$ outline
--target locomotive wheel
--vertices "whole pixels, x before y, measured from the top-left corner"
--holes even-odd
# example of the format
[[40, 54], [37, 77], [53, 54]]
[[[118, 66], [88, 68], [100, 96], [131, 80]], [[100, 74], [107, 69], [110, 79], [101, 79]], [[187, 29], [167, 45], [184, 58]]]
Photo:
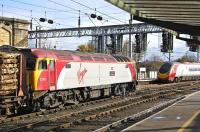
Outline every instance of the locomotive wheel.
[[179, 80], [176, 76], [176, 78], [174, 78], [174, 82], [177, 83], [179, 82]]
[[180, 83], [182, 81], [182, 77], [180, 77], [179, 80]]
[[117, 96], [122, 95], [123, 91], [120, 85], [116, 85], [113, 89], [114, 90], [112, 90], [114, 95]]
[[34, 102], [33, 105], [33, 109], [32, 107], [33, 111], [39, 111], [41, 108], [41, 106], [39, 102]]

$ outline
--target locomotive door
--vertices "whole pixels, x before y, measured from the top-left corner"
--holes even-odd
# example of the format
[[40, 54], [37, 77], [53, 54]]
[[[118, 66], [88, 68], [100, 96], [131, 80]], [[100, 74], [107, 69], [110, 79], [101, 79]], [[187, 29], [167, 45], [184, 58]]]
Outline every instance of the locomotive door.
[[55, 60], [50, 60], [49, 63], [49, 84], [50, 90], [55, 90]]

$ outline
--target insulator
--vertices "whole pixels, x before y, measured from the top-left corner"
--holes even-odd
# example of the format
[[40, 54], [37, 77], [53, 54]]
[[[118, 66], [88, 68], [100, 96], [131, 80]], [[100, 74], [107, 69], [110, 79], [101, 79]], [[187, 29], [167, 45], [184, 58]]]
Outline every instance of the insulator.
[[99, 17], [98, 15], [97, 20], [101, 20], [100, 21], [103, 19], [100, 15]]
[[44, 18], [40, 18], [39, 21], [44, 22], [47, 20]]
[[50, 24], [53, 24], [53, 20], [48, 20], [49, 25]]
[[91, 18], [96, 18], [96, 14], [91, 14], [91, 16], [90, 14]]

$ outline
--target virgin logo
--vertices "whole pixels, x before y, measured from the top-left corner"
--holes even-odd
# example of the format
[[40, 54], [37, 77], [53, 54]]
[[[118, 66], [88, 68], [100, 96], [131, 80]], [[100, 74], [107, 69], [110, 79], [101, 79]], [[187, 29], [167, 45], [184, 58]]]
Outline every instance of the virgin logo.
[[84, 77], [87, 71], [87, 69], [85, 68], [82, 69], [82, 65], [80, 63], [80, 67], [78, 71], [77, 72], [78, 83], [81, 84], [81, 83], [84, 84]]

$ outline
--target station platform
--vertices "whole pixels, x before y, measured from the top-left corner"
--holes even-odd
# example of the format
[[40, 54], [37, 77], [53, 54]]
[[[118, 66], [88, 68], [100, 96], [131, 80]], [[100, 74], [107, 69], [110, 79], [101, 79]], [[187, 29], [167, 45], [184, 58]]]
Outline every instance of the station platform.
[[158, 113], [155, 114], [146, 119], [131, 126], [123, 130], [125, 132], [200, 132], [200, 91], [198, 92], [196, 92], [187, 96], [182, 100], [163, 110]]

